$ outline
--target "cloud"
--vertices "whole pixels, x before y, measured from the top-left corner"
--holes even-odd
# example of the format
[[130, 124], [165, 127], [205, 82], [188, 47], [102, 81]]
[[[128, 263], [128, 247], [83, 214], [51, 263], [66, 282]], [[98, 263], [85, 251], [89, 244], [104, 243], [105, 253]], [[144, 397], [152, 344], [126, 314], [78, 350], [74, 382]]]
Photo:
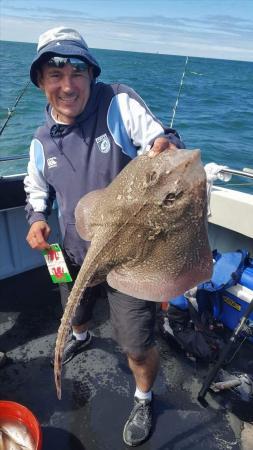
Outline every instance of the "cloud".
[[106, 18], [96, 18], [77, 10], [68, 11], [55, 8], [26, 8], [30, 11], [25, 18], [18, 15], [19, 8], [15, 8], [16, 13], [1, 15], [1, 39], [23, 41], [25, 36], [25, 41], [36, 42], [40, 33], [44, 32], [48, 28], [61, 25], [76, 27], [84, 36], [91, 47], [156, 53], [158, 51], [166, 54], [196, 56], [253, 61], [253, 49], [251, 44], [253, 40], [253, 21], [249, 19], [236, 18], [231, 15], [206, 15], [201, 18], [190, 19], [184, 16], [175, 18], [158, 15], [151, 17], [136, 17], [130, 16]]
[[71, 10], [67, 10], [56, 8], [45, 8], [41, 7], [33, 8], [35, 7], [27, 8], [20, 8], [16, 7], [13, 9], [9, 10], [3, 14], [6, 17], [24, 17], [29, 19], [33, 19], [38, 21], [41, 20], [46, 20], [51, 19], [53, 20], [60, 17], [66, 19], [66, 18], [74, 20], [82, 18], [93, 18], [90, 14], [83, 12], [85, 11]]

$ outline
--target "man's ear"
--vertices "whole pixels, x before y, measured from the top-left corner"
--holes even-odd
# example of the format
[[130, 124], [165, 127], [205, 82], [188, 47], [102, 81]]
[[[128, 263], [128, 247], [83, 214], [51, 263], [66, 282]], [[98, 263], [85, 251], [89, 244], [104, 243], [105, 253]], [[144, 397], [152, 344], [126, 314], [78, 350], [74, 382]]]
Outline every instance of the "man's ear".
[[88, 71], [90, 79], [91, 82], [94, 78], [93, 66], [92, 68], [92, 66], [89, 66]]
[[40, 89], [44, 91], [44, 86], [43, 77], [41, 71], [38, 70], [37, 73], [37, 82]]

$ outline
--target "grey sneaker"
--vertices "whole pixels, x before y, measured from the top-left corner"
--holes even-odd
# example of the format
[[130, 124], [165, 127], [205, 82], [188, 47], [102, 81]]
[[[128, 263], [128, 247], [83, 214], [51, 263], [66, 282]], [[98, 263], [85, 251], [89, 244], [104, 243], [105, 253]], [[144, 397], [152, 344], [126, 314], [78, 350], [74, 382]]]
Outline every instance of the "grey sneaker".
[[[87, 336], [85, 340], [78, 340], [72, 335], [70, 335], [69, 339], [67, 342], [66, 347], [65, 345], [62, 361], [62, 365], [63, 365], [67, 364], [70, 360], [84, 349], [89, 345], [92, 339], [92, 336], [88, 330], [87, 332]], [[51, 365], [54, 365], [54, 356], [51, 361]]]
[[134, 407], [125, 425], [123, 432], [123, 439], [125, 443], [129, 446], [138, 446], [147, 439], [151, 431], [152, 425], [152, 401], [142, 400], [135, 397], [134, 402]]

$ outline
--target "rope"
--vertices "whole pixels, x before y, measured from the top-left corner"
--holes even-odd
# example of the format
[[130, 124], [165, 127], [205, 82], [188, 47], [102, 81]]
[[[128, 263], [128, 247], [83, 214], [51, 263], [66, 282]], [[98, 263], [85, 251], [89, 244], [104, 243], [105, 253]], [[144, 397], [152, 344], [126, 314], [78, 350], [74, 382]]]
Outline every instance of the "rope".
[[30, 84], [30, 79], [26, 84], [25, 86], [19, 95], [16, 99], [16, 100], [12, 108], [8, 108], [8, 112], [7, 117], [0, 131], [0, 135], [2, 134], [4, 130], [7, 125], [8, 122], [14, 113], [17, 105], [27, 89], [29, 84]]

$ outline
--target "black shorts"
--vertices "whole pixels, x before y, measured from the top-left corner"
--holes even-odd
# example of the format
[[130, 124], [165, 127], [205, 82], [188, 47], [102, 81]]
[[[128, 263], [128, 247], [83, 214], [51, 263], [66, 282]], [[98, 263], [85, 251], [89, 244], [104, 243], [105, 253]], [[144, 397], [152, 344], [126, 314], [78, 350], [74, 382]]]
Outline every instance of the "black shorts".
[[[154, 302], [137, 299], [113, 289], [106, 284], [96, 286], [91, 288], [87, 288], [82, 298], [72, 321], [72, 325], [81, 325], [91, 320], [96, 298], [100, 298], [101, 290], [106, 288], [110, 309], [110, 317], [113, 330], [113, 336], [124, 352], [136, 355], [139, 355], [149, 348], [155, 345], [154, 337], [154, 333], [156, 313], [156, 303]], [[64, 310], [68, 297], [74, 283], [62, 283], [60, 285], [61, 301]], [[65, 254], [65, 258], [74, 282], [79, 271], [80, 267], [71, 263]]]
[[113, 329], [114, 337], [123, 350], [123, 351], [137, 356], [144, 352], [155, 345], [154, 333], [156, 313], [156, 303], [154, 302], [137, 299], [115, 290], [109, 287], [107, 291], [110, 308], [110, 317]]

